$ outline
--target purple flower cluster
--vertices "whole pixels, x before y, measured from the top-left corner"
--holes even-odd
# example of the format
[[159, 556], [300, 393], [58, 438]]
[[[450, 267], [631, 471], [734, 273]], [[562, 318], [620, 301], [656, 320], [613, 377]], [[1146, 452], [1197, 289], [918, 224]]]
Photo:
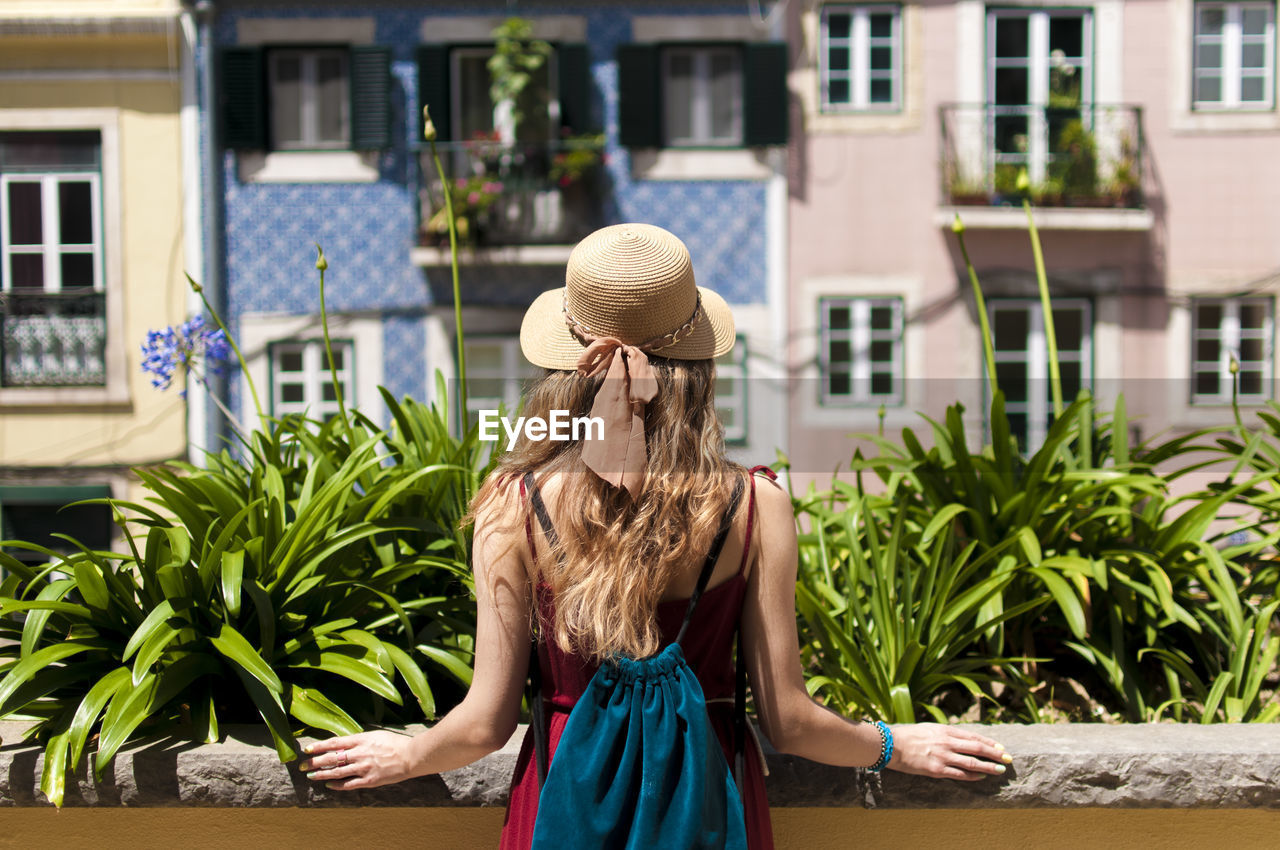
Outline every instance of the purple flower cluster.
[[218, 373], [222, 371], [221, 363], [230, 359], [231, 350], [225, 334], [221, 329], [207, 326], [203, 315], [197, 315], [180, 326], [148, 331], [146, 341], [141, 347], [143, 357], [142, 370], [152, 375], [152, 386], [164, 391], [171, 386], [175, 370], [181, 368], [184, 375], [190, 371], [197, 359], [202, 357], [209, 368]]

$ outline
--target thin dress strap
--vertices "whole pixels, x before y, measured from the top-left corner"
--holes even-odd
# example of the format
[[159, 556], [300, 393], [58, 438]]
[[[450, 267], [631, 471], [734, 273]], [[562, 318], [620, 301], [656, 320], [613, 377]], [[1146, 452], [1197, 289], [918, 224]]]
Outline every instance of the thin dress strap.
[[680, 644], [690, 624], [693, 614], [709, 580], [715, 564], [726, 540], [742, 496], [743, 485], [741, 479], [736, 479], [730, 501], [709, 551], [687, 609], [682, 625], [674, 642]]

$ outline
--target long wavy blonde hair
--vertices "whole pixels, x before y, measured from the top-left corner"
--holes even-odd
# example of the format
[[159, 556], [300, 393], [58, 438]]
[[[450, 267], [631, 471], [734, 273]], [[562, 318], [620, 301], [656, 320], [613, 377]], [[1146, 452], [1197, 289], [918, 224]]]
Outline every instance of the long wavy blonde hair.
[[[647, 470], [642, 489], [636, 498], [589, 472], [581, 459], [582, 441], [519, 440], [481, 487], [472, 504], [472, 517], [530, 470], [542, 481], [551, 473], [562, 472], [556, 523], [558, 544], [549, 551], [539, 551], [535, 581], [545, 582], [554, 596], [555, 621], [543, 625], [561, 649], [599, 660], [620, 655], [636, 658], [651, 656], [663, 646], [655, 614], [659, 601], [680, 568], [705, 556], [730, 500], [735, 478], [745, 482], [747, 470], [724, 457], [723, 429], [714, 409], [715, 370], [712, 360], [688, 361], [651, 357], [659, 387], [658, 397], [646, 407]], [[552, 410], [568, 410], [572, 416], [587, 416], [603, 376], [588, 378], [574, 372], [550, 371], [526, 394], [523, 416], [549, 419]], [[526, 500], [523, 509], [527, 521], [531, 510]]]

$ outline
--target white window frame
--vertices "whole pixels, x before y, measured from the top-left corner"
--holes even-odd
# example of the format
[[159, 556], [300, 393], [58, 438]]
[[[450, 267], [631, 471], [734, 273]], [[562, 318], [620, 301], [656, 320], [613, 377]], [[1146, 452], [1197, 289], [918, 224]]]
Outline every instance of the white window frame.
[[[352, 131], [350, 109], [350, 57], [348, 49], [341, 47], [287, 47], [268, 50], [268, 89], [271, 106], [270, 114], [273, 148], [277, 150], [344, 150], [350, 148]], [[318, 59], [325, 55], [338, 57], [342, 63], [342, 96], [340, 100], [342, 138], [338, 140], [323, 140], [319, 138]], [[299, 57], [299, 71], [299, 129], [302, 139], [283, 141], [279, 138], [278, 107], [274, 94], [277, 83], [278, 61], [285, 55]]]
[[[337, 400], [324, 400], [323, 386], [332, 380], [323, 338], [303, 339], [273, 341], [269, 346], [269, 362], [271, 389], [271, 415], [276, 417], [297, 414], [321, 421], [340, 412]], [[330, 339], [335, 354], [342, 353], [342, 366], [336, 371], [345, 406], [349, 409], [355, 407], [355, 341], [351, 339]], [[282, 396], [281, 374], [300, 375], [305, 397], [301, 402], [285, 401]], [[280, 356], [287, 352], [296, 352], [302, 355], [302, 371], [285, 373], [280, 368]], [[289, 383], [300, 382], [292, 379]]]
[[[823, 296], [819, 302], [819, 364], [820, 368], [819, 403], [825, 407], [899, 406], [903, 403], [905, 370], [904, 363], [905, 318], [904, 303], [902, 297]], [[850, 377], [850, 394], [834, 394], [829, 391], [830, 378], [835, 370], [830, 360], [830, 343], [841, 340], [849, 342], [851, 356], [847, 370]], [[892, 387], [889, 393], [875, 393], [872, 389], [873, 362], [870, 357], [871, 343], [886, 341], [892, 342], [890, 366]], [[871, 325], [871, 309], [891, 308], [893, 321], [890, 330], [872, 330]], [[846, 306], [850, 311], [850, 328], [835, 330], [830, 327], [830, 310]]]
[[[692, 134], [688, 137], [674, 137], [664, 126], [663, 143], [671, 147], [742, 147], [744, 139], [744, 107], [742, 90], [743, 70], [743, 54], [740, 47], [731, 45], [701, 46], [670, 45], [662, 48], [660, 61], [664, 125], [666, 121], [666, 104], [673, 102], [667, 91], [671, 75], [671, 63], [676, 56], [685, 55], [691, 57], [693, 73], [692, 97], [690, 101]], [[718, 137], [711, 135], [711, 58], [716, 54], [731, 56], [736, 63], [737, 85], [733, 86], [733, 111], [732, 128], [728, 136]]]
[[[498, 335], [468, 335], [463, 345], [468, 365], [467, 371], [469, 383], [478, 379], [503, 381], [502, 397], [468, 395], [467, 408], [469, 422], [482, 410], [494, 410], [505, 408], [505, 415], [513, 418], [518, 408], [527, 383], [537, 378], [542, 372], [525, 359], [521, 350], [518, 336]], [[480, 346], [495, 347], [499, 350], [501, 365], [496, 369], [473, 365], [472, 353]]]
[[[0, 218], [5, 224], [0, 233], [0, 254], [3, 258], [3, 291], [13, 291], [12, 259], [13, 255], [43, 255], [43, 292], [53, 293], [62, 292], [60, 259], [63, 253], [91, 253], [93, 258], [93, 292], [104, 292], [102, 205], [100, 176], [96, 171], [51, 169], [47, 172], [16, 172], [0, 175]], [[63, 182], [89, 182], [90, 190], [92, 244], [60, 243], [60, 227], [58, 187]], [[9, 204], [10, 187], [17, 183], [35, 183], [41, 185], [42, 243], [38, 245], [11, 245], [9, 223], [12, 219]]]
[[[1192, 77], [1191, 82], [1192, 109], [1199, 111], [1227, 110], [1232, 111], [1266, 111], [1274, 108], [1275, 99], [1274, 94], [1276, 67], [1275, 32], [1276, 3], [1254, 0], [1197, 0], [1192, 4], [1191, 45]], [[1207, 75], [1199, 64], [1199, 47], [1211, 44], [1220, 44], [1222, 64], [1213, 70], [1221, 79], [1221, 99], [1210, 101], [1196, 99], [1198, 78]], [[1241, 99], [1241, 88], [1245, 73], [1242, 63], [1243, 48], [1247, 39], [1250, 43], [1263, 45], [1265, 53], [1264, 65], [1259, 72], [1247, 76], [1260, 76], [1263, 82], [1264, 96], [1261, 101], [1245, 101]], [[1243, 34], [1242, 19], [1244, 10], [1263, 10], [1267, 16], [1265, 31], [1262, 36], [1247, 36]], [[1220, 10], [1225, 14], [1222, 36], [1200, 34], [1201, 12], [1207, 10]]]
[[[821, 109], [825, 112], [894, 112], [902, 110], [903, 49], [901, 5], [893, 4], [833, 4], [823, 6], [821, 20], [819, 66]], [[851, 16], [849, 38], [833, 39], [829, 33], [829, 19], [832, 13]], [[888, 72], [869, 68], [871, 47], [890, 47], [892, 60]], [[891, 35], [887, 38], [870, 36], [870, 17], [877, 14], [891, 14]], [[890, 80], [892, 96], [889, 102], [872, 102], [870, 95], [872, 78]], [[850, 52], [849, 68], [845, 71], [834, 71], [828, 67], [831, 48], [847, 47]], [[834, 79], [848, 80], [851, 100], [846, 103], [833, 103], [829, 96], [830, 82]]]
[[[1049, 22], [1054, 17], [1082, 18], [1082, 54], [1079, 60], [1081, 118], [1088, 124], [1094, 86], [1094, 14], [1088, 7], [1069, 6], [1051, 9], [1006, 7], [988, 8], [986, 12], [986, 46], [984, 51], [985, 101], [988, 110], [986, 150], [991, 158], [992, 173], [997, 162], [995, 119], [998, 114], [1027, 114], [1027, 144], [1026, 165], [1031, 185], [1044, 183], [1049, 159], [1049, 129], [1045, 110], [1049, 105], [1050, 52], [1049, 47]], [[1000, 18], [1025, 18], [1028, 22], [1028, 54], [1025, 61], [1028, 72], [1028, 102], [1023, 106], [995, 104], [997, 68], [1019, 67], [1019, 60], [1009, 57], [996, 58], [996, 26]]]
[[[715, 394], [717, 411], [733, 411], [733, 425], [724, 425], [724, 439], [729, 444], [744, 444], [748, 438], [747, 359], [746, 337], [738, 333], [733, 351], [715, 359], [716, 381], [717, 385]], [[731, 381], [731, 390], [722, 393], [720, 384], [725, 381]], [[720, 418], [723, 425], [725, 417], [721, 414]]]
[[[1233, 298], [1195, 297], [1191, 303], [1191, 342], [1190, 363], [1191, 373], [1190, 388], [1192, 405], [1220, 405], [1233, 403], [1232, 388], [1239, 383], [1239, 375], [1230, 374], [1233, 360], [1244, 370], [1246, 363], [1241, 359], [1242, 341], [1246, 339], [1259, 339], [1263, 341], [1263, 358], [1259, 361], [1248, 361], [1249, 367], [1261, 367], [1263, 392], [1259, 393], [1239, 393], [1235, 399], [1242, 403], [1257, 403], [1272, 399], [1274, 376], [1274, 301], [1269, 297], [1237, 297]], [[1261, 307], [1265, 318], [1261, 330], [1241, 328], [1240, 311], [1243, 306]], [[1219, 343], [1219, 358], [1213, 362], [1197, 360], [1198, 343], [1204, 339], [1216, 339]], [[1215, 394], [1197, 392], [1197, 376], [1204, 372], [1217, 373], [1220, 390]], [[1200, 320], [1200, 307], [1216, 306], [1221, 309], [1221, 323], [1215, 328], [1202, 327]]]
[[[1026, 312], [1028, 319], [1028, 331], [1025, 350], [994, 350], [995, 363], [1025, 363], [1027, 379], [1027, 401], [1010, 401], [1006, 391], [1005, 408], [1007, 413], [1025, 415], [1027, 424], [1026, 449], [1033, 450], [1042, 444], [1047, 434], [1052, 407], [1047, 337], [1041, 300], [1033, 298], [996, 298], [987, 303], [988, 317], [994, 329], [996, 311], [1014, 309]], [[1080, 308], [1083, 312], [1081, 346], [1079, 350], [1064, 350], [1059, 346], [1058, 363], [1080, 363], [1081, 388], [1093, 386], [1094, 307], [1090, 300], [1083, 298], [1053, 298], [1050, 303], [1053, 309]], [[1075, 399], [1064, 399], [1066, 405]]]

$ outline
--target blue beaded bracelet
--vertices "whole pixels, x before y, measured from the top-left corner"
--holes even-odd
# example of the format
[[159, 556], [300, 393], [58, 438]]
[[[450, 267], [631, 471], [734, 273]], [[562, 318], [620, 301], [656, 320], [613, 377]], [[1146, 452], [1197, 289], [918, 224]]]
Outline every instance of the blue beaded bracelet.
[[883, 770], [888, 764], [892, 758], [894, 747], [894, 742], [891, 730], [887, 724], [882, 721], [876, 721], [875, 724], [880, 732], [881, 742], [881, 751], [879, 759], [872, 765], [867, 770], [877, 773]]

